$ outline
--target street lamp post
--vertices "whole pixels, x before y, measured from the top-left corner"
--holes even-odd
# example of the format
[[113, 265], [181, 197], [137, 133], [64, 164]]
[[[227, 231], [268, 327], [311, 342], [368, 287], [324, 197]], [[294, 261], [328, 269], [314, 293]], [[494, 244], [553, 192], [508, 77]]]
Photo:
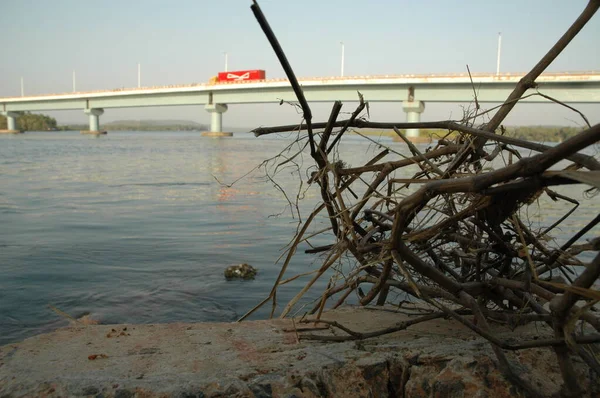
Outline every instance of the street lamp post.
[[73, 92], [76, 92], [76, 75], [74, 69], [72, 75]]
[[224, 51], [223, 52], [225, 59], [225, 67], [224, 71], [227, 72], [228, 70], [228, 53]]
[[498, 38], [497, 57], [497, 64], [496, 75], [499, 75], [500, 71], [500, 65], [501, 47], [501, 32], [499, 32], [498, 34]]
[[21, 95], [23, 98], [24, 94], [24, 81], [22, 76], [21, 78]]
[[341, 45], [341, 77], [345, 76], [344, 75], [344, 67], [345, 49], [344, 42], [341, 41], [340, 43]]
[[138, 63], [138, 88], [141, 88], [141, 63]]

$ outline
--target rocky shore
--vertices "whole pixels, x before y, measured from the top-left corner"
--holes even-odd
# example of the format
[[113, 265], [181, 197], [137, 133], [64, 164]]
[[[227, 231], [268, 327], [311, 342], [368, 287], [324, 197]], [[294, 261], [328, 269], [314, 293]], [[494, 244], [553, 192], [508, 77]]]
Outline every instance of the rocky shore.
[[[527, 396], [505, 380], [499, 371], [489, 344], [455, 321], [440, 319], [416, 325], [400, 332], [368, 340], [333, 343], [299, 340], [303, 333], [299, 328], [314, 328], [314, 323], [302, 324], [287, 319], [229, 323], [162, 324], [148, 325], [100, 325], [74, 326], [0, 347], [0, 397], [44, 396], [49, 397], [78, 396], [107, 397], [406, 397], [501, 397]], [[521, 375], [546, 396], [558, 396], [561, 386], [560, 372], [550, 349], [529, 349], [510, 354], [509, 358], [521, 371]], [[323, 314], [323, 319], [334, 320], [356, 331], [369, 331], [383, 328], [411, 317], [396, 312], [372, 309], [347, 308]], [[573, 357], [580, 382], [590, 397], [600, 393], [599, 382]], [[538, 334], [534, 324], [517, 332], [526, 339], [548, 338]], [[514, 332], [497, 327], [499, 336], [515, 336]], [[309, 331], [331, 336], [331, 328]]]

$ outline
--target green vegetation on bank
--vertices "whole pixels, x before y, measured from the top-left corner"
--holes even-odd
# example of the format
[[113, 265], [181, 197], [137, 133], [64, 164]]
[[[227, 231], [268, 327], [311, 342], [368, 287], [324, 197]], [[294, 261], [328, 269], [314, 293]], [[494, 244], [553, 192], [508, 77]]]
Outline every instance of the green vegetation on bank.
[[[576, 127], [554, 126], [506, 126], [504, 135], [525, 140], [539, 142], [560, 142], [581, 132], [584, 128]], [[456, 131], [449, 135], [447, 130], [436, 129], [426, 130], [420, 129], [420, 137], [432, 137], [436, 139], [444, 137], [453, 138], [457, 135]], [[386, 136], [395, 137], [398, 135], [392, 130], [360, 130], [361, 134], [372, 136]], [[401, 132], [406, 133], [406, 131], [401, 129]], [[501, 134], [500, 129], [496, 133]]]
[[[208, 126], [191, 121], [179, 120], [148, 120], [144, 121], [134, 120], [125, 120], [106, 123], [102, 123], [101, 127], [105, 130], [114, 131], [203, 131], [210, 130]], [[34, 114], [30, 112], [14, 112], [18, 114], [16, 121], [17, 129], [24, 131], [70, 131], [89, 130], [89, 124], [72, 124], [58, 125], [55, 119], [49, 116], [41, 114]], [[0, 115], [0, 130], [7, 129], [7, 121], [5, 116]]]
[[534, 141], [547, 141], [560, 142], [575, 135], [585, 129], [584, 128], [578, 127], [550, 126], [522, 126], [520, 127], [510, 127], [506, 128], [506, 135], [512, 137]]
[[[17, 129], [25, 131], [40, 131], [57, 130], [57, 123], [55, 119], [49, 116], [40, 114], [33, 114], [30, 112], [15, 112], [19, 114], [16, 119]], [[7, 121], [5, 116], [0, 115], [0, 130], [7, 129]]]
[[[191, 121], [177, 120], [121, 120], [101, 124], [102, 130], [113, 131], [204, 131], [209, 130], [208, 126]], [[90, 128], [87, 124], [70, 124], [65, 126], [64, 130], [85, 130]]]

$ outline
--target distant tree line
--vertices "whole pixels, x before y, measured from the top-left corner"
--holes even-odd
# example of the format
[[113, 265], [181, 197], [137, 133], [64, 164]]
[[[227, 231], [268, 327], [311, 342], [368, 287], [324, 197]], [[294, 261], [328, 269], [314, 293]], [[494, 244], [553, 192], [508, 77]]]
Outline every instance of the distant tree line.
[[[510, 126], [505, 128], [505, 135], [525, 140], [537, 142], [561, 142], [575, 135], [584, 129], [580, 127], [548, 126]], [[454, 133], [448, 136], [448, 130], [434, 130], [420, 130], [420, 135], [424, 137], [433, 136], [435, 139], [443, 137], [452, 138], [458, 133]], [[395, 131], [387, 131], [382, 135], [396, 136]], [[367, 135], [377, 135], [383, 132], [368, 132]], [[503, 134], [499, 128], [496, 132], [498, 134]], [[400, 131], [406, 133], [405, 129]]]
[[[19, 114], [16, 118], [17, 129], [27, 131], [40, 131], [57, 130], [57, 123], [55, 119], [49, 116], [40, 114], [34, 114], [30, 112], [15, 112]], [[7, 129], [7, 117], [0, 115], [0, 129]]]
[[[536, 142], [561, 142], [568, 138], [573, 136], [582, 131], [582, 128], [578, 127], [550, 126], [505, 126], [504, 135], [524, 140]], [[437, 137], [446, 135], [448, 131], [437, 130], [436, 133]], [[497, 134], [502, 134], [501, 128], [496, 131]]]
[[121, 122], [116, 122], [104, 124], [104, 128], [113, 131], [204, 131], [208, 129], [208, 126], [189, 123], [154, 123], [151, 121], [123, 121]]
[[[108, 123], [102, 126], [112, 131], [205, 131], [209, 129], [208, 126], [191, 122], [189, 123], [182, 122], [166, 123], [159, 123], [151, 121], [122, 121], [120, 122]], [[48, 115], [36, 114], [29, 112], [14, 112], [18, 114], [16, 118], [16, 125], [17, 129], [25, 131], [54, 131], [58, 130], [65, 131], [72, 131], [85, 130], [89, 129], [89, 124], [78, 124], [58, 125], [56, 120]], [[0, 114], [0, 129], [7, 129], [7, 118]]]
[[[102, 130], [117, 131], [205, 131], [209, 129], [206, 125], [180, 123], [166, 124], [158, 124], [151, 121], [146, 122], [142, 121], [124, 121], [122, 122], [116, 122], [101, 124]], [[85, 130], [89, 129], [89, 125], [77, 124], [68, 125], [62, 126], [61, 130]]]
[[520, 139], [525, 139], [525, 140], [541, 142], [546, 141], [560, 142], [575, 135], [584, 129], [577, 127], [544, 126], [520, 126], [518, 127], [510, 127], [506, 128], [506, 135]]

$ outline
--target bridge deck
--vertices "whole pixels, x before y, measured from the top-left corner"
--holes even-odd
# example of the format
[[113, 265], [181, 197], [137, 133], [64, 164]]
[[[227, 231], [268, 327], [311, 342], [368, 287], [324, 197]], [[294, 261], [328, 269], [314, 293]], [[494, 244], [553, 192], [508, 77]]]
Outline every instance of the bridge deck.
[[[234, 104], [291, 101], [296, 100], [287, 79], [269, 79], [271, 80], [218, 83], [194, 83], [190, 84], [76, 92], [0, 98], [0, 111], [19, 111], [130, 107], [180, 105], [198, 105], [212, 103]], [[393, 75], [309, 78], [300, 80], [309, 101], [356, 101], [358, 90], [370, 101], [401, 101], [406, 99], [408, 87], [415, 87], [415, 99], [434, 102], [470, 102], [474, 99], [473, 89], [477, 90], [479, 102], [502, 102], [525, 74], [505, 73], [500, 75], [481, 74]], [[564, 102], [577, 103], [600, 103], [600, 71], [583, 72], [545, 73], [536, 80], [543, 93]], [[539, 96], [526, 98], [531, 102], [543, 102], [548, 101]]]

